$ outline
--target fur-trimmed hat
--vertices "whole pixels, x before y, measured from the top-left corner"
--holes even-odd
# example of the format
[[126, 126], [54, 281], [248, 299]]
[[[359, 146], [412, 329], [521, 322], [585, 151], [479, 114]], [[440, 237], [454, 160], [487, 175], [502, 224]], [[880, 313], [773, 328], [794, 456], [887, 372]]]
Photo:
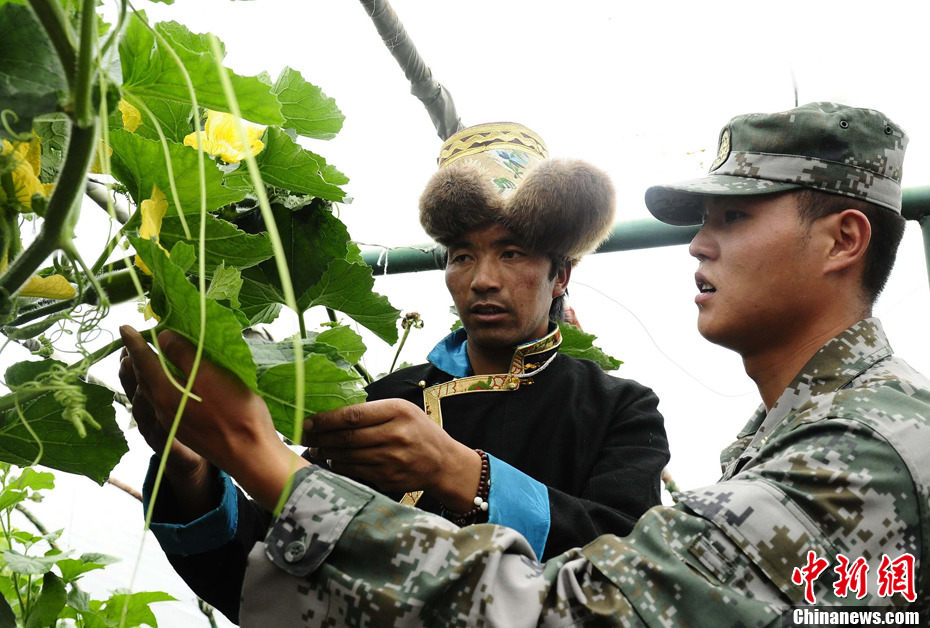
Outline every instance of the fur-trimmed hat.
[[515, 123], [493, 123], [470, 127], [455, 134], [444, 143], [440, 153], [439, 170], [433, 175], [420, 198], [420, 221], [427, 233], [440, 244], [448, 247], [461, 233], [496, 222], [505, 226], [531, 250], [576, 261], [596, 248], [607, 236], [613, 223], [615, 209], [614, 188], [606, 173], [583, 161], [577, 160], [551, 159], [541, 138], [527, 128]]

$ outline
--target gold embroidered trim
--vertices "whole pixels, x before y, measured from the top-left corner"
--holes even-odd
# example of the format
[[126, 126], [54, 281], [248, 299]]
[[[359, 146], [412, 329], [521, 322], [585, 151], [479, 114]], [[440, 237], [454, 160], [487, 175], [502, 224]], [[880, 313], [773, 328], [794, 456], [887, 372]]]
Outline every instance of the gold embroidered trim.
[[[488, 375], [478, 375], [455, 379], [423, 389], [424, 409], [428, 417], [441, 427], [443, 426], [441, 407], [441, 399], [448, 397], [477, 392], [514, 391], [519, 389], [522, 384], [533, 384], [532, 380], [525, 379], [528, 370], [533, 371], [548, 362], [526, 363], [527, 358], [545, 353], [558, 348], [562, 341], [560, 331], [556, 328], [541, 339], [519, 346], [515, 349], [509, 372], [504, 374]], [[411, 506], [416, 506], [424, 491], [413, 491], [405, 494], [400, 503]], [[420, 382], [421, 388], [426, 382]]]

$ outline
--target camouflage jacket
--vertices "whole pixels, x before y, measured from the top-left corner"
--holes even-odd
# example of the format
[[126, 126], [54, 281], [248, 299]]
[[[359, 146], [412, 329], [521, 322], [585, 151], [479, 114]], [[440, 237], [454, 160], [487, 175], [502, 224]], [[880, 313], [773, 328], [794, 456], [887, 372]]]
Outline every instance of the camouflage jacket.
[[[806, 605], [805, 593], [815, 596], [817, 605], [909, 606], [925, 613], [930, 605], [930, 570], [922, 569], [930, 558], [930, 381], [894, 357], [877, 320], [867, 318], [830, 341], [809, 361], [769, 412], [758, 411], [733, 446], [724, 451], [724, 476], [717, 485], [681, 493], [675, 507], [655, 507], [643, 515], [630, 537], [602, 536], [582, 549], [571, 550], [543, 564], [536, 563], [525, 540], [512, 530], [488, 524], [459, 528], [441, 518], [398, 505], [368, 489], [312, 466], [296, 475], [293, 493], [265, 540], [250, 555], [240, 612], [242, 626], [533, 626], [614, 625], [625, 626], [779, 626], [786, 608]], [[865, 575], [862, 581], [850, 576], [845, 597], [834, 588], [843, 582], [840, 555], [846, 559], [845, 572]], [[905, 557], [912, 556], [911, 571], [906, 570]]]

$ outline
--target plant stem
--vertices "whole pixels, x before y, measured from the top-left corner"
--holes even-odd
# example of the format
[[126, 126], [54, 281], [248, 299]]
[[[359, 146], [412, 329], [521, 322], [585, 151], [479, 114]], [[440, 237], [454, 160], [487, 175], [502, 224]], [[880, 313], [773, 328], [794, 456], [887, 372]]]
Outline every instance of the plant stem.
[[371, 384], [373, 380], [372, 376], [370, 374], [364, 367], [357, 363], [357, 364], [353, 365], [354, 370], [365, 380], [366, 384]]
[[61, 246], [63, 238], [71, 239], [71, 234], [64, 234], [63, 231], [76, 200], [80, 194], [84, 184], [84, 177], [90, 163], [96, 133], [95, 124], [87, 128], [74, 125], [68, 150], [58, 183], [46, 210], [45, 219], [40, 233], [30, 246], [11, 262], [6, 272], [0, 279], [0, 313], [8, 308], [10, 299], [32, 276], [48, 256]]
[[97, 40], [95, 30], [97, 17], [95, 9], [96, 0], [83, 0], [81, 15], [81, 30], [74, 88], [75, 113], [76, 123], [78, 127], [93, 127], [95, 118], [91, 96], [94, 73], [92, 63], [94, 46]]
[[[95, 305], [100, 301], [96, 291], [86, 291], [80, 302], [76, 298], [63, 301], [55, 301], [47, 300], [34, 307], [21, 309], [17, 318], [8, 323], [8, 327], [17, 327], [34, 320], [74, 308], [81, 303]], [[105, 288], [111, 305], [124, 302], [144, 295], [139, 292], [133, 279], [131, 270], [120, 270], [100, 275], [97, 279], [98, 283]], [[152, 283], [149, 276], [139, 274], [138, 278], [143, 289], [148, 289]]]
[[29, 0], [30, 5], [49, 37], [50, 41], [57, 53], [65, 75], [69, 88], [73, 90], [75, 85], [77, 62], [77, 56], [74, 36], [69, 24], [68, 19], [57, 0]]
[[404, 332], [399, 344], [389, 371], [389, 374], [393, 372], [398, 359], [401, 352], [403, 348], [407, 338], [410, 332], [412, 325], [408, 325], [404, 328]]
[[297, 312], [298, 318], [300, 338], [303, 340], [307, 339], [307, 333], [306, 324], [304, 318], [304, 311]]
[[42, 317], [63, 311], [77, 305], [77, 298], [64, 301], [52, 301], [46, 300], [42, 302], [35, 307], [29, 308], [24, 308], [19, 310], [19, 316], [9, 323], [8, 326], [13, 327], [18, 327], [24, 324]]
[[[111, 304], [121, 303], [139, 297], [145, 296], [144, 292], [140, 293], [133, 278], [134, 271], [129, 269], [115, 271], [101, 275], [98, 279], [99, 283], [106, 289], [107, 295]], [[146, 290], [151, 286], [151, 277], [140, 273], [135, 273], [136, 278], [139, 282], [139, 286]], [[89, 291], [85, 296], [83, 303], [96, 304], [100, 301], [97, 293]]]
[[108, 356], [123, 347], [123, 343], [122, 339], [117, 339], [85, 357], [73, 366], [81, 375], [85, 375], [87, 371], [92, 365]]
[[117, 232], [117, 234], [110, 239], [99, 256], [92, 266], [92, 273], [98, 273], [103, 266], [105, 265], [107, 260], [112, 252], [118, 245], [123, 236], [122, 229]]
[[[25, 516], [41, 535], [48, 537], [50, 533], [48, 530], [36, 516], [27, 508], [21, 503], [16, 503], [14, 507], [18, 511]], [[60, 547], [52, 540], [46, 538], [46, 540], [53, 549], [60, 551]]]
[[124, 25], [127, 12], [128, 4], [128, 0], [120, 0], [119, 5], [119, 13], [116, 25], [101, 50], [101, 56], [105, 56], [107, 52], [117, 40], [118, 36]]
[[[368, 371], [360, 364], [357, 363], [353, 365], [353, 369], [366, 381], [366, 385], [372, 383], [373, 379]], [[329, 307], [325, 307], [329, 320], [334, 323], [338, 322], [337, 316], [334, 310]], [[396, 362], [396, 355], [395, 360]]]

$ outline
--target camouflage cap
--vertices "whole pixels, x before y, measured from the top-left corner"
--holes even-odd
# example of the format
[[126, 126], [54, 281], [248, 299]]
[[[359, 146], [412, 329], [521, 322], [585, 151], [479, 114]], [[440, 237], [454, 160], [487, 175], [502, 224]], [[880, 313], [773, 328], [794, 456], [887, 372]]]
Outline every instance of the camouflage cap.
[[908, 139], [904, 131], [881, 112], [826, 102], [808, 104], [783, 112], [768, 114], [748, 114], [735, 117], [721, 130], [716, 158], [705, 177], [673, 184], [649, 187], [645, 195], [646, 206], [658, 220], [675, 225], [692, 225], [702, 222], [703, 196], [735, 195], [740, 196], [770, 194], [798, 188], [808, 188], [864, 200], [900, 213], [902, 164]]

